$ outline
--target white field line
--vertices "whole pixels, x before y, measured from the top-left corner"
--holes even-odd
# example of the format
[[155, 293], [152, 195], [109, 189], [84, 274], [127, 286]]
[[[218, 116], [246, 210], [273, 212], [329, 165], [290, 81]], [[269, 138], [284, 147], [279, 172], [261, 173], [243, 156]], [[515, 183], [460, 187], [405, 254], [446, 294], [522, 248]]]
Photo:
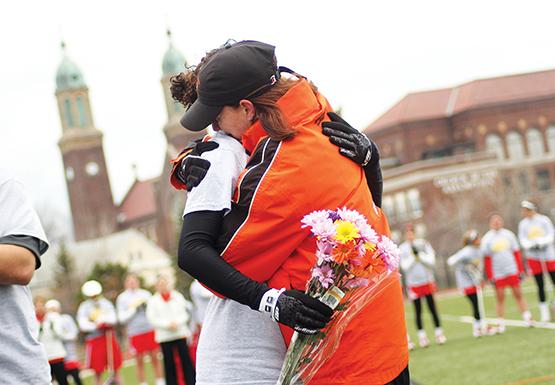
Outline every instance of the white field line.
[[[440, 318], [450, 321], [469, 323], [471, 324], [474, 322], [474, 318], [470, 316], [457, 316], [446, 314], [442, 314]], [[505, 319], [504, 322], [506, 326], [523, 327], [527, 328], [531, 327], [527, 322], [521, 320], [517, 320]], [[551, 329], [555, 330], [555, 323], [551, 322], [542, 322], [534, 321], [532, 326], [534, 328]], [[485, 320], [490, 324], [497, 324], [499, 319], [495, 318], [486, 318]]]

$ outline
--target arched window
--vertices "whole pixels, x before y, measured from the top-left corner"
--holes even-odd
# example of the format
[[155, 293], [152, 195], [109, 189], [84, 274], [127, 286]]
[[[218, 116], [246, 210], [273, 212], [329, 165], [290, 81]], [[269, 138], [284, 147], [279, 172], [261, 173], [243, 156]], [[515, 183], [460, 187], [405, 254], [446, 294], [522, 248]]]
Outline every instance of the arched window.
[[497, 158], [499, 159], [503, 159], [505, 158], [503, 145], [502, 140], [497, 134], [490, 134], [488, 135], [487, 135], [485, 140], [486, 150], [489, 152], [496, 154]]
[[87, 124], [87, 120], [85, 108], [83, 101], [81, 97], [82, 96], [78, 96], [76, 100], [77, 109], [79, 121], [79, 126], [84, 128]]
[[73, 117], [72, 114], [71, 103], [69, 99], [65, 99], [64, 102], [64, 113], [66, 121], [67, 126], [69, 127], [73, 127], [74, 125]]
[[382, 200], [382, 209], [390, 221], [395, 221], [395, 214], [393, 198], [390, 196], [384, 196]]
[[547, 141], [549, 150], [551, 153], [555, 153], [555, 125], [551, 125], [547, 130]]
[[527, 130], [526, 135], [528, 147], [529, 157], [534, 158], [538, 158], [542, 156], [545, 152], [544, 145], [541, 132], [535, 128], [531, 128]]
[[524, 148], [522, 138], [520, 134], [514, 131], [508, 133], [506, 137], [509, 158], [513, 160], [520, 160], [524, 158]]
[[423, 213], [422, 210], [420, 197], [419, 190], [417, 189], [411, 189], [407, 191], [407, 196], [409, 204], [412, 217], [415, 218], [421, 217]]
[[395, 205], [397, 216], [397, 218], [401, 221], [405, 221], [408, 217], [408, 210], [406, 198], [404, 192], [400, 192], [395, 194]]

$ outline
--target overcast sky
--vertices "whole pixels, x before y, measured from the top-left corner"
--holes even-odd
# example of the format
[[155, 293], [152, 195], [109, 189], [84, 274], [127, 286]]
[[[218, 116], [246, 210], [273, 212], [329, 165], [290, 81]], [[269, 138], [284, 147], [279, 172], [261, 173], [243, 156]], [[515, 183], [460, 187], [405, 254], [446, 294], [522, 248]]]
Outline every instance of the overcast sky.
[[182, 51], [190, 64], [197, 62], [207, 50], [220, 45], [229, 38], [261, 40], [276, 45], [278, 62], [308, 76], [355, 127], [362, 129], [409, 92], [451, 86], [478, 78], [555, 68], [554, 20], [555, 4], [551, 1], [327, 1], [182, 1], [60, 1], [30, 1], [21, 0], [2, 3], [0, 14], [0, 165], [13, 169], [24, 183], [37, 206], [67, 214], [69, 210], [60, 153], [56, 143], [62, 133], [55, 98], [55, 73], [61, 58], [60, 39], [66, 40], [68, 54], [81, 68], [88, 86], [96, 126], [103, 131], [105, 152], [115, 199], [119, 202], [133, 181], [132, 163], [137, 163], [140, 179], [159, 175], [162, 166], [165, 141], [162, 131], [166, 116], [160, 81], [162, 56], [167, 48], [166, 27], [171, 26], [175, 46]]

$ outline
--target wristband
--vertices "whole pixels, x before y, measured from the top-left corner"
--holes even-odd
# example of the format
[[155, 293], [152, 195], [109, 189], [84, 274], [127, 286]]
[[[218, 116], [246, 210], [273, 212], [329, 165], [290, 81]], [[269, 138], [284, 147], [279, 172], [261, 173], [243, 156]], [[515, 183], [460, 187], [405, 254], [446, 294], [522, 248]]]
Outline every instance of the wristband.
[[278, 297], [286, 290], [283, 288], [281, 289], [270, 289], [265, 292], [262, 298], [258, 309], [259, 311], [270, 315], [271, 318], [276, 322], [279, 318], [279, 314], [275, 314], [277, 310], [276, 308]]

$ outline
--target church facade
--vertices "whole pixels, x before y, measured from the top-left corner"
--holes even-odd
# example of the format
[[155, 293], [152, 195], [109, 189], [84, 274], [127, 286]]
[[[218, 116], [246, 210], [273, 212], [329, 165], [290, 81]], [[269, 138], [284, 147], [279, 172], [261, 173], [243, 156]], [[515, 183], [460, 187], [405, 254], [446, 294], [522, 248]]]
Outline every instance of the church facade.
[[172, 100], [169, 89], [169, 80], [171, 76], [184, 70], [186, 63], [184, 56], [174, 46], [168, 30], [168, 48], [162, 60], [162, 72], [161, 83], [166, 105], [167, 121], [162, 129], [166, 139], [166, 149], [163, 168], [158, 177], [146, 180], [135, 180], [119, 205], [114, 202], [103, 147], [103, 134], [94, 124], [88, 86], [80, 69], [68, 56], [63, 45], [63, 56], [56, 74], [56, 96], [62, 129], [62, 134], [58, 142], [64, 166], [75, 240], [80, 241], [95, 239], [129, 229], [136, 229], [171, 255], [175, 255], [178, 230], [186, 196], [186, 192], [174, 190], [169, 183], [169, 160], [176, 156], [179, 151], [192, 141], [201, 137], [206, 133], [190, 133], [180, 126], [179, 119], [183, 112], [183, 107]]

